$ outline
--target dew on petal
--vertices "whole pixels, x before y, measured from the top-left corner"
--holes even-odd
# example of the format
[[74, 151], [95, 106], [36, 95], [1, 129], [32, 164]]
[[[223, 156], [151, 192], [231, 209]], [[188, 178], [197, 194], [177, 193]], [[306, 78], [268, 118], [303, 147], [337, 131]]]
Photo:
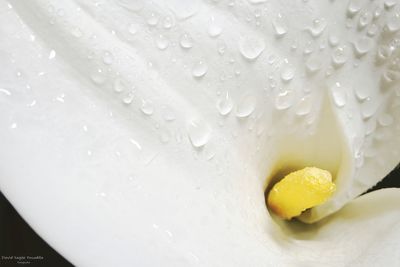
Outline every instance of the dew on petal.
[[347, 102], [347, 93], [344, 87], [342, 87], [340, 83], [335, 83], [335, 84], [331, 89], [333, 100], [335, 105], [340, 108], [344, 107]]
[[180, 38], [180, 42], [179, 42], [181, 47], [187, 49], [189, 49], [193, 47], [193, 44], [194, 42], [192, 38], [188, 33], [183, 33], [185, 34], [182, 34]]
[[263, 52], [265, 48], [265, 44], [263, 39], [253, 36], [246, 36], [242, 38], [241, 38], [239, 42], [239, 50], [243, 57], [249, 60], [255, 60]]
[[278, 38], [282, 37], [288, 32], [288, 28], [284, 20], [284, 19], [281, 14], [277, 14], [279, 15], [274, 19], [272, 23], [275, 34]]
[[257, 102], [255, 97], [251, 95], [247, 95], [242, 98], [242, 99], [238, 104], [236, 108], [236, 116], [239, 118], [244, 118], [250, 116], [254, 111], [256, 106], [256, 102]]
[[218, 110], [221, 115], [226, 115], [230, 113], [233, 107], [233, 102], [228, 92], [226, 92], [225, 96], [217, 101], [217, 102], [216, 106]]
[[291, 90], [286, 90], [282, 92], [279, 92], [275, 99], [275, 108], [278, 110], [284, 110], [290, 108], [293, 104], [295, 100], [294, 92]]
[[207, 72], [208, 70], [208, 68], [207, 64], [202, 61], [198, 61], [200, 62], [195, 63], [192, 69], [192, 75], [196, 78], [200, 78], [204, 76]]
[[154, 106], [152, 102], [153, 101], [148, 100], [144, 100], [143, 98], [142, 103], [140, 108], [143, 113], [143, 114], [151, 116], [154, 112]]
[[198, 119], [194, 119], [189, 122], [187, 126], [188, 135], [191, 142], [194, 147], [199, 148], [207, 144], [210, 138], [211, 134], [211, 129], [207, 123], [202, 120]]

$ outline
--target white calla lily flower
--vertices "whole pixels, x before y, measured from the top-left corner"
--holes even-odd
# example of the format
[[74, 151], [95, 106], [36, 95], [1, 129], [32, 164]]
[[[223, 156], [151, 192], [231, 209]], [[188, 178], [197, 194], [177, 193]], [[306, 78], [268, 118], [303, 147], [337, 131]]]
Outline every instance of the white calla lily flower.
[[[67, 1], [45, 0], [2, 0], [0, 4], [0, 124], [0, 189], [38, 233], [71, 262], [80, 266], [351, 266], [399, 266], [400, 260], [399, 189], [384, 189], [358, 197], [389, 173], [400, 161], [400, 5], [397, 1], [369, 0], [332, 1], [224, 0], [163, 0]], [[331, 171], [337, 190], [327, 202], [303, 213], [299, 219], [310, 224], [283, 221], [270, 214], [266, 206], [264, 193], [281, 174], [307, 166], [314, 166]]]

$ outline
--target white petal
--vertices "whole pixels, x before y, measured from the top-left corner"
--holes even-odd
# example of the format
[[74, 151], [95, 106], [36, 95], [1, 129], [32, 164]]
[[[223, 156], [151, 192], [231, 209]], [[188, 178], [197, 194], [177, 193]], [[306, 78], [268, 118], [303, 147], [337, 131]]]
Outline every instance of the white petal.
[[[304, 215], [302, 220], [315, 221], [336, 211], [382, 178], [399, 162], [400, 114], [397, 65], [389, 63], [398, 57], [398, 48], [386, 52], [380, 45], [395, 44], [397, 5], [376, 18], [374, 23], [387, 24], [387, 31], [371, 33], [371, 27], [356, 26], [359, 8], [341, 1], [296, 4], [292, 3], [252, 1], [233, 6], [228, 3], [195, 1], [182, 5], [159, 0], [149, 3], [142, 1], [68, 1], [12, 1], [13, 6], [0, 1], [0, 33], [7, 40], [0, 43], [0, 141], [0, 188], [38, 232], [75, 264], [114, 266], [130, 264], [151, 265], [191, 265], [234, 266], [292, 264], [297, 261], [317, 261], [316, 255], [327, 255], [326, 239], [341, 229], [343, 220], [326, 224], [318, 233], [315, 226], [310, 226], [316, 238], [304, 244], [279, 233], [265, 206], [264, 191], [274, 173], [305, 165], [314, 165], [331, 170], [336, 177], [338, 192], [332, 200]], [[335, 239], [337, 262], [361, 261], [352, 252], [363, 253], [338, 235]], [[393, 218], [390, 212], [379, 217], [389, 225]], [[374, 3], [361, 1], [369, 12], [375, 8]], [[292, 242], [293, 254], [287, 252], [285, 240]], [[219, 103], [230, 100], [222, 113]], [[354, 220], [354, 224], [367, 222]]]

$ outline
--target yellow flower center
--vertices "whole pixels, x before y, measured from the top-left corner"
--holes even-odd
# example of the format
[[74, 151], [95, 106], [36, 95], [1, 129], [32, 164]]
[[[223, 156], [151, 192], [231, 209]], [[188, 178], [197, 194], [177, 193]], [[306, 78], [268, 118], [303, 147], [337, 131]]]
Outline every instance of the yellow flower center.
[[269, 193], [267, 202], [270, 209], [275, 213], [282, 218], [290, 220], [292, 218], [300, 215], [305, 210], [316, 206], [322, 204], [329, 199], [336, 189], [335, 185], [332, 181], [332, 177], [329, 171], [324, 170], [314, 167], [306, 167], [306, 168], [293, 172], [285, 176], [282, 180], [275, 184]]

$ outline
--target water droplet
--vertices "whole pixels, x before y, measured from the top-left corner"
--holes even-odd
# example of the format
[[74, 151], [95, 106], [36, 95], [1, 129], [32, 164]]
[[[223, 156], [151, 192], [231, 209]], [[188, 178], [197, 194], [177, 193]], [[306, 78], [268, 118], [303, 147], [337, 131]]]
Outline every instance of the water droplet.
[[189, 49], [193, 47], [193, 40], [191, 36], [187, 33], [185, 33], [181, 35], [180, 40], [180, 44], [182, 48]]
[[362, 6], [362, 0], [351, 0], [348, 5], [347, 10], [348, 16], [352, 17], [361, 10]]
[[194, 147], [199, 148], [203, 146], [208, 143], [209, 140], [211, 135], [211, 129], [208, 124], [204, 122], [205, 121], [199, 119], [195, 119], [190, 121], [187, 126], [188, 135], [191, 142]]
[[373, 15], [370, 12], [366, 11], [360, 15], [358, 23], [358, 28], [361, 29], [365, 28], [368, 24], [372, 22]]
[[148, 100], [144, 100], [143, 98], [142, 103], [141, 108], [140, 108], [142, 112], [146, 115], [150, 115], [149, 116], [153, 114], [154, 112], [154, 107], [152, 101]]
[[162, 22], [163, 26], [165, 29], [169, 29], [172, 28], [173, 24], [174, 26], [174, 21], [172, 17], [170, 16], [166, 16], [163, 20]]
[[384, 113], [380, 115], [378, 119], [379, 124], [384, 127], [392, 125], [394, 121], [394, 119], [390, 114]]
[[56, 54], [55, 50], [51, 50], [49, 54], [49, 58], [48, 56], [49, 60], [50, 60], [55, 58]]
[[275, 99], [275, 106], [277, 110], [284, 110], [290, 108], [293, 104], [295, 99], [294, 94], [295, 93], [291, 90], [286, 90], [282, 92], [279, 92]]
[[396, 14], [394, 15], [388, 19], [384, 28], [385, 30], [390, 32], [391, 33], [398, 32], [396, 31], [400, 30], [400, 14]]
[[386, 0], [384, 3], [384, 7], [387, 9], [391, 9], [392, 8], [397, 4], [397, 0]]
[[131, 91], [127, 93], [122, 100], [123, 103], [127, 105], [131, 104], [134, 98], [135, 98], [135, 94], [134, 91]]
[[150, 16], [147, 20], [147, 24], [151, 26], [156, 26], [158, 24], [159, 18], [157, 14], [153, 13], [152, 12]]
[[312, 20], [314, 21], [313, 22], [311, 26], [307, 28], [307, 29], [312, 36], [313, 37], [317, 37], [321, 35], [325, 28], [326, 28], [327, 24], [326, 20], [323, 18], [319, 19]]
[[367, 35], [371, 37], [375, 36], [378, 33], [379, 29], [377, 25], [376, 24], [372, 24], [368, 27], [367, 31]]
[[347, 101], [347, 93], [344, 87], [342, 87], [340, 83], [337, 82], [331, 89], [333, 100], [336, 106], [340, 108], [344, 107]]
[[376, 103], [376, 101], [372, 101], [371, 98], [368, 97], [364, 103], [362, 104], [361, 108], [361, 112], [364, 119], [368, 119], [370, 118], [376, 113], [378, 106], [379, 103]]
[[363, 86], [357, 86], [355, 89], [355, 94], [357, 98], [359, 101], [363, 101], [369, 97], [369, 91], [367, 87]]
[[353, 44], [354, 50], [354, 52], [357, 57], [361, 57], [366, 54], [368, 53], [372, 46], [372, 40], [369, 38], [364, 36], [364, 37], [357, 38]]
[[128, 86], [126, 82], [120, 78], [116, 78], [114, 81], [113, 88], [116, 93], [119, 93], [125, 91]]
[[164, 106], [162, 109], [162, 116], [165, 121], [174, 121], [176, 119], [174, 111], [169, 107]]
[[209, 23], [208, 32], [209, 36], [215, 38], [213, 37], [217, 37], [222, 33], [222, 29], [221, 26], [217, 24], [214, 17], [211, 17], [211, 19]]
[[91, 74], [91, 77], [90, 75], [92, 81], [96, 84], [100, 85], [105, 83], [107, 79], [106, 75], [105, 75], [101, 69], [99, 69], [95, 71]]
[[296, 115], [301, 116], [303, 116], [309, 114], [311, 110], [312, 106], [312, 100], [310, 96], [304, 96], [297, 105], [296, 108]]
[[282, 81], [287, 82], [291, 81], [294, 78], [295, 74], [295, 69], [292, 65], [288, 65], [284, 67], [281, 72], [281, 77]]
[[225, 96], [217, 101], [217, 105], [216, 106], [218, 110], [221, 115], [226, 115], [230, 113], [233, 107], [233, 102], [228, 92], [226, 92]]
[[223, 42], [218, 42], [217, 49], [217, 50], [220, 55], [223, 55], [225, 52], [227, 47], [225, 43]]
[[5, 94], [3, 95], [10, 96], [11, 94], [11, 92], [9, 90], [2, 88], [0, 88], [0, 93]]
[[207, 64], [202, 61], [197, 61], [199, 62], [195, 63], [192, 69], [192, 75], [196, 78], [200, 78], [204, 76], [207, 72], [208, 71], [208, 67]]
[[333, 64], [335, 67], [339, 67], [346, 63], [346, 62], [348, 58], [347, 52], [347, 48], [344, 46], [342, 46], [335, 49], [332, 54], [332, 60]]
[[279, 38], [284, 36], [288, 31], [288, 29], [285, 22], [284, 23], [284, 19], [281, 14], [277, 14], [279, 15], [274, 19], [272, 23], [276, 36], [279, 37]]
[[241, 38], [239, 42], [239, 50], [243, 57], [249, 60], [255, 60], [263, 52], [265, 48], [265, 44], [263, 39], [253, 36], [248, 36]]
[[199, 6], [199, 0], [184, 1], [180, 0], [168, 0], [167, 4], [179, 19], [186, 19], [194, 15], [198, 12]]
[[164, 49], [168, 48], [169, 44], [169, 40], [163, 35], [160, 35], [156, 38], [155, 43], [156, 41], [156, 46], [161, 50], [166, 50]]
[[319, 56], [311, 56], [306, 62], [306, 68], [308, 73], [312, 74], [318, 72], [321, 68], [321, 57]]
[[244, 118], [247, 117], [253, 113], [255, 109], [256, 105], [257, 102], [255, 97], [251, 95], [248, 95], [244, 96], [237, 106], [236, 111], [236, 116], [240, 118]]
[[128, 32], [133, 35], [135, 35], [138, 31], [138, 27], [134, 24], [130, 24], [128, 27]]
[[339, 43], [339, 38], [335, 35], [330, 35], [328, 39], [328, 41], [331, 46], [332, 47], [336, 47]]
[[80, 28], [78, 27], [73, 27], [71, 31], [71, 33], [74, 37], [79, 38], [83, 36], [83, 34]]
[[103, 63], [107, 65], [111, 65], [113, 62], [114, 58], [111, 52], [107, 51], [106, 50], [103, 54]]
[[377, 50], [377, 54], [376, 58], [378, 63], [382, 63], [386, 61], [390, 58], [391, 55], [393, 50], [388, 46], [384, 45], [380, 45]]

